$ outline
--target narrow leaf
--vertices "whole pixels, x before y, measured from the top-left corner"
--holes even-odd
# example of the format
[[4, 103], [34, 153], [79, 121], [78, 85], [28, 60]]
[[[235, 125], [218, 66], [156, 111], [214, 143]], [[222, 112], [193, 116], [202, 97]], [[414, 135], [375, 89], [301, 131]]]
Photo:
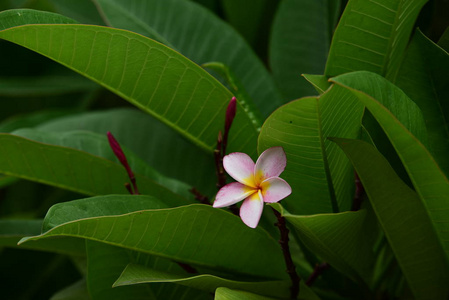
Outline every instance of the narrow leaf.
[[373, 146], [360, 140], [333, 139], [345, 152], [351, 160], [361, 180], [373, 208], [406, 279], [409, 286], [417, 299], [445, 299], [449, 294], [449, 287], [445, 283], [449, 281], [449, 266], [446, 262], [445, 255], [432, 224], [429, 214], [416, 192], [409, 188], [396, 174], [387, 161]]
[[[449, 232], [447, 224], [449, 224], [449, 218], [447, 213], [449, 210], [449, 182], [448, 180], [427, 149], [417, 137], [412, 132], [420, 134], [419, 123], [410, 120], [416, 120], [418, 110], [412, 109], [410, 112], [409, 102], [394, 102], [397, 98], [397, 94], [392, 91], [384, 90], [380, 92], [387, 97], [383, 99], [374, 98], [368, 94], [348, 86], [351, 82], [345, 80], [346, 76], [353, 76], [353, 74], [348, 74], [331, 79], [338, 84], [344, 86], [355, 94], [358, 98], [360, 102], [366, 106], [385, 132], [398, 154], [417, 192], [432, 220], [433, 224], [448, 259], [449, 257]], [[400, 110], [402, 109], [405, 116], [409, 115], [409, 120], [405, 119], [403, 123], [394, 116], [399, 114], [394, 114], [385, 107], [382, 103], [397, 103], [396, 108]], [[368, 78], [365, 76], [359, 76], [359, 78]], [[370, 89], [373, 87], [368, 85], [366, 88]], [[382, 101], [386, 99], [390, 99], [387, 101]]]
[[290, 293], [289, 289], [290, 283], [289, 281], [272, 281], [254, 282], [230, 280], [207, 274], [191, 276], [159, 271], [139, 265], [133, 264], [129, 264], [114, 284], [114, 286], [119, 286], [146, 283], [152, 283], [161, 282], [174, 283], [202, 290], [213, 293], [218, 287], [223, 287], [256, 293], [268, 296], [282, 298], [284, 299], [289, 297]]

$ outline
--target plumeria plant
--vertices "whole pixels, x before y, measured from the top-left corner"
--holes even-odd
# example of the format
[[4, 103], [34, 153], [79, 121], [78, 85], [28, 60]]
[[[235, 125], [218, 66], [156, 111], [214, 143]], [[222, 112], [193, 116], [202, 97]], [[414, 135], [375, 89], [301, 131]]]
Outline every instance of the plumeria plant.
[[0, 233], [1, 299], [118, 299], [239, 299], [246, 300], [289, 299], [449, 299], [449, 58], [448, 3], [442, 0], [290, 0], [274, 1], [200, 0], [50, 0], [18, 1], [0, 1], [0, 133]]

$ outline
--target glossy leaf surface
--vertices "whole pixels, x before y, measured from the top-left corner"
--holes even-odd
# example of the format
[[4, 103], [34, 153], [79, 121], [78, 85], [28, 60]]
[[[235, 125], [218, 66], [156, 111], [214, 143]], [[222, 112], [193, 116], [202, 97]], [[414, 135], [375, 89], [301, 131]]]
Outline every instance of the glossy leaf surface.
[[[282, 255], [279, 250], [277, 242], [261, 229], [251, 229], [244, 225], [239, 218], [227, 212], [204, 205], [192, 205], [170, 209], [147, 210], [116, 216], [95, 217], [68, 222], [55, 227], [39, 236], [22, 239], [21, 244], [57, 236], [69, 236], [104, 242], [116, 246], [159, 256], [182, 262], [214, 269], [268, 278], [285, 278]], [[46, 218], [53, 218], [50, 214]]]

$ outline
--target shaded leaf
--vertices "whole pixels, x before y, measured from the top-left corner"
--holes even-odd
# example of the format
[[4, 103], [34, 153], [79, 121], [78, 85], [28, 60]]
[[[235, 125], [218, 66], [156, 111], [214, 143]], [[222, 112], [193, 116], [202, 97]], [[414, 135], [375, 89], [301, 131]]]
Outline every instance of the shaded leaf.
[[449, 87], [447, 83], [447, 78], [449, 78], [449, 54], [439, 47], [417, 30], [407, 51], [395, 82], [395, 84], [405, 92], [421, 109], [426, 126], [428, 130], [429, 148], [435, 159], [446, 174], [449, 175], [449, 158], [447, 154], [449, 153]]
[[288, 281], [274, 281], [254, 282], [230, 280], [207, 274], [203, 274], [192, 276], [159, 271], [139, 265], [133, 264], [129, 264], [114, 284], [114, 286], [133, 285], [143, 283], [166, 282], [174, 283], [191, 287], [206, 291], [213, 293], [218, 287], [224, 287], [262, 294], [268, 296], [282, 298], [289, 298], [290, 293], [289, 288], [291, 283]]
[[[397, 152], [408, 173], [415, 189], [429, 214], [446, 254], [447, 258], [449, 257], [449, 232], [448, 228], [449, 220], [447, 212], [449, 209], [449, 182], [448, 180], [427, 149], [417, 137], [412, 132], [419, 134], [423, 133], [419, 126], [424, 121], [419, 122], [419, 109], [411, 100], [399, 102], [392, 99], [397, 100], [400, 93], [394, 91], [394, 86], [385, 82], [384, 88], [392, 87], [393, 90], [384, 89], [380, 93], [386, 97], [374, 98], [363, 92], [365, 88], [369, 91], [374, 87], [370, 85], [364, 86], [358, 86], [362, 91], [355, 90], [352, 86], [356, 77], [353, 72], [352, 74], [344, 75], [331, 79], [338, 84], [344, 86], [358, 97], [359, 101], [365, 105], [380, 125]], [[381, 77], [366, 73], [357, 78], [362, 78], [365, 83], [382, 81]], [[389, 110], [382, 104], [395, 103], [394, 108], [398, 110], [394, 112]], [[400, 118], [394, 116], [405, 116], [401, 122]], [[374, 85], [378, 92], [379, 85]], [[372, 78], [366, 82], [365, 80], [370, 77]], [[403, 100], [407, 98], [401, 96]]]
[[[51, 185], [88, 195], [111, 194], [128, 194], [123, 184], [128, 181], [127, 174], [122, 166], [97, 156], [74, 149], [44, 144], [9, 134], [0, 134], [0, 172], [10, 175]], [[183, 198], [143, 176], [137, 175], [137, 181], [141, 185], [141, 193], [155, 195], [168, 204], [177, 205], [188, 202]]]
[[51, 300], [88, 300], [90, 299], [87, 291], [86, 283], [84, 279], [83, 279], [79, 281], [78, 281], [73, 284], [54, 294], [50, 299]]
[[311, 1], [307, 0], [284, 0], [280, 4], [273, 22], [270, 43], [270, 65], [272, 69], [274, 77], [285, 97], [290, 100], [309, 95], [313, 93], [313, 89], [301, 76], [302, 73], [323, 74], [332, 36], [336, 22], [335, 16], [339, 11], [339, 7], [340, 1], [332, 0], [315, 0]]
[[444, 283], [449, 281], [449, 267], [445, 260], [445, 254], [433, 226], [428, 212], [416, 193], [400, 180], [385, 158], [372, 146], [362, 141], [343, 139], [333, 139], [345, 152], [351, 160], [360, 178], [381, 226], [397, 259], [410, 288], [417, 299], [445, 299], [449, 294], [449, 287]]
[[[21, 129], [12, 133], [12, 134], [24, 137], [38, 142], [66, 147], [79, 150], [117, 163], [120, 163], [113, 153], [105, 135], [100, 135], [90, 132], [76, 131], [72, 131], [61, 133], [46, 132], [30, 129]], [[165, 187], [166, 190], [176, 193], [187, 199], [192, 198], [192, 194], [189, 192], [190, 186], [182, 182], [171, 179], [164, 176], [149, 166], [133, 153], [125, 148], [124, 151], [130, 166], [135, 173], [141, 177], [146, 177], [144, 182], [153, 181], [153, 186], [158, 185]]]
[[38, 130], [62, 133], [67, 131], [84, 130], [95, 132], [104, 135], [107, 131], [111, 131], [120, 143], [140, 157], [149, 165], [165, 175], [186, 182], [199, 189], [202, 193], [211, 194], [216, 192], [216, 181], [214, 160], [212, 156], [202, 152], [194, 145], [187, 141], [167, 126], [148, 115], [135, 109], [121, 108], [109, 110], [81, 113], [50, 121], [39, 126]]
[[279, 204], [273, 205], [273, 207], [280, 212], [295, 229], [297, 234], [302, 241], [312, 252], [316, 254], [340, 272], [361, 283], [370, 284], [372, 277], [372, 271], [375, 261], [375, 256], [373, 252], [373, 246], [377, 235], [376, 224], [373, 219], [366, 210], [362, 210], [355, 212], [346, 212], [335, 214], [323, 214], [308, 216], [303, 216], [293, 215], [285, 211]]

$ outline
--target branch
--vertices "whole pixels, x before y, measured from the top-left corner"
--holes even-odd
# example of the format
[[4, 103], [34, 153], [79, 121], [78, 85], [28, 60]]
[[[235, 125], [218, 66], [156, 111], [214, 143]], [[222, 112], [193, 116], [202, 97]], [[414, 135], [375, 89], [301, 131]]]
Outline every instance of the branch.
[[297, 273], [293, 262], [288, 244], [289, 240], [288, 233], [289, 235], [289, 231], [286, 225], [285, 218], [277, 211], [273, 207], [272, 209], [277, 219], [277, 223], [274, 225], [279, 228], [281, 237], [280, 238], [279, 243], [281, 246], [283, 254], [287, 269], [286, 271], [290, 277], [292, 284], [290, 289], [290, 293], [291, 299], [296, 299], [299, 293], [299, 286], [300, 278]]

